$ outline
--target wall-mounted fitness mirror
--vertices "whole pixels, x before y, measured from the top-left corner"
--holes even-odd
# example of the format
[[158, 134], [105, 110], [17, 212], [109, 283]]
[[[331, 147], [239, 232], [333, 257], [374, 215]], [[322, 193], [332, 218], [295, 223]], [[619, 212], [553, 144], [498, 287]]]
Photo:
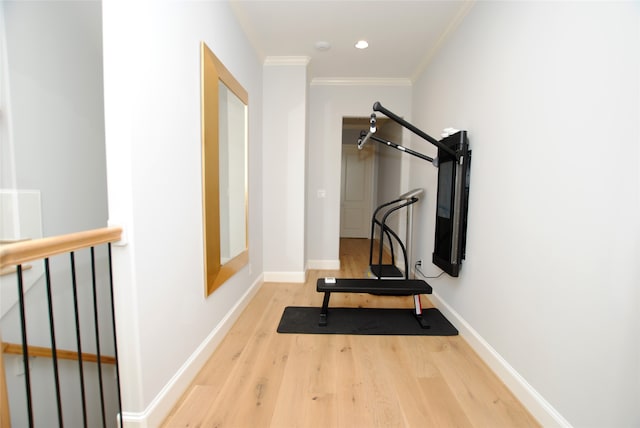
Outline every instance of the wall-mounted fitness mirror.
[[207, 296], [248, 263], [247, 210], [248, 203], [247, 186], [248, 96], [246, 91], [217, 58], [203, 41], [201, 47], [202, 159], [203, 193], [204, 259], [206, 283], [205, 290]]

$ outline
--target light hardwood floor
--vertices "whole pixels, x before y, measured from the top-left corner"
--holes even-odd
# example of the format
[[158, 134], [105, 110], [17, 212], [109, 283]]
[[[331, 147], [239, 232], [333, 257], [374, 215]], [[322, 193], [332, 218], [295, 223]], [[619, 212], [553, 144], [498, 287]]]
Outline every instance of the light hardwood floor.
[[[539, 425], [461, 337], [301, 335], [277, 334], [276, 329], [284, 308], [289, 305], [321, 306], [323, 296], [315, 291], [316, 278], [325, 276], [363, 277], [368, 261], [368, 241], [356, 239], [341, 240], [341, 271], [311, 271], [306, 284], [265, 283], [219, 347], [165, 420], [164, 427], [472, 427], [530, 427]], [[353, 294], [338, 294], [332, 297], [331, 306], [412, 307], [412, 297], [387, 297]], [[422, 306], [431, 306], [426, 298]]]

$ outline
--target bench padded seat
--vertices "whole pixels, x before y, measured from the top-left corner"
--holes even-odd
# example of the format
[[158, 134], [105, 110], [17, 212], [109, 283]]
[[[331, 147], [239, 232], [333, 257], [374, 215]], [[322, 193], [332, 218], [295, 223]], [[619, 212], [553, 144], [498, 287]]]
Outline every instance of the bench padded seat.
[[428, 294], [432, 294], [432, 287], [423, 280], [415, 279], [400, 279], [386, 280], [366, 278], [347, 279], [337, 278], [332, 282], [327, 282], [326, 278], [319, 278], [317, 281], [317, 292], [354, 293], [369, 293], [383, 295], [393, 295], [400, 296], [405, 295]]

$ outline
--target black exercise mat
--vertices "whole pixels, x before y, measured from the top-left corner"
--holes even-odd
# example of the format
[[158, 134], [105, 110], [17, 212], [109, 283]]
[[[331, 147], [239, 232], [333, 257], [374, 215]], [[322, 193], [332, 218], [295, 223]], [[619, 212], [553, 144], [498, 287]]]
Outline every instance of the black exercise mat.
[[423, 329], [416, 319], [411, 309], [365, 308], [329, 308], [327, 320], [329, 324], [322, 327], [318, 325], [320, 314], [320, 307], [286, 307], [277, 330], [278, 333], [321, 334], [381, 335], [410, 335], [433, 336], [451, 336], [459, 334], [457, 330], [442, 314], [438, 309], [434, 308], [423, 309], [423, 317], [431, 327]]

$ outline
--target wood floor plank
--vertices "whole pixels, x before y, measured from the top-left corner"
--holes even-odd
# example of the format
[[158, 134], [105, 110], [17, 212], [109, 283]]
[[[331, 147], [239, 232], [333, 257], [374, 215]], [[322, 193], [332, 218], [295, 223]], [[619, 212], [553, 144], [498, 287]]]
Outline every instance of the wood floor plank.
[[[368, 261], [369, 241], [360, 239], [341, 240], [341, 271], [309, 271], [305, 284], [265, 283], [166, 419], [163, 427], [277, 427], [435, 427], [535, 427], [539, 425], [461, 337], [308, 335], [278, 334], [276, 329], [285, 306], [321, 306], [323, 296], [314, 289], [318, 277], [363, 277]], [[413, 307], [413, 298], [340, 293], [331, 297], [331, 306], [368, 307]], [[423, 307], [430, 307], [432, 303], [423, 297]]]
[[403, 418], [404, 426], [420, 426], [424, 424], [428, 426], [432, 426], [432, 421], [426, 407], [424, 398], [421, 393], [419, 379], [416, 375], [415, 371], [410, 369], [411, 365], [405, 352], [405, 348], [401, 346], [397, 336], [388, 336], [381, 339], [378, 349], [380, 356], [384, 362], [380, 370], [385, 370], [387, 378], [392, 380], [388, 385], [392, 393], [397, 396]]
[[332, 351], [336, 346], [334, 342], [342, 339], [337, 336], [319, 336], [314, 339], [307, 336], [294, 335], [291, 353], [291, 357], [288, 362], [289, 367], [281, 386], [279, 399], [271, 426], [296, 426], [305, 427], [312, 423], [318, 426], [336, 426], [337, 414], [336, 404], [337, 400], [335, 386], [338, 382], [335, 358]]
[[164, 427], [168, 428], [183, 427], [189, 427], [198, 426], [201, 424], [210, 408], [202, 404], [211, 400], [211, 397], [216, 397], [218, 392], [216, 386], [202, 385], [194, 385], [186, 392], [184, 397], [169, 416], [165, 422]]
[[288, 356], [288, 351], [290, 347], [290, 336], [274, 334], [274, 328], [288, 298], [287, 293], [273, 293], [272, 297], [264, 307], [263, 317], [256, 319], [256, 328], [247, 345], [246, 350], [236, 361], [225, 382], [218, 396], [211, 404], [210, 408], [203, 421], [212, 426], [268, 426], [271, 419], [279, 387]]
[[470, 348], [463, 340], [450, 340], [447, 349], [442, 352], [433, 354], [436, 363], [446, 382], [458, 401], [463, 407], [468, 418], [478, 427], [494, 426], [507, 427], [522, 427], [537, 426], [537, 422], [533, 418], [520, 404], [505, 386], [490, 370]]
[[380, 351], [387, 338], [383, 336], [358, 336], [354, 342], [353, 350], [355, 361], [355, 374], [359, 381], [364, 385], [366, 410], [370, 413], [372, 420], [372, 426], [380, 427], [399, 426], [404, 426], [404, 416], [399, 402], [400, 398], [391, 386], [395, 380], [390, 377], [385, 367], [392, 362], [385, 359]]
[[350, 336], [344, 336], [345, 340], [343, 344], [335, 348], [336, 358], [336, 366], [338, 373], [338, 382], [336, 386], [337, 395], [338, 423], [336, 426], [345, 427], [362, 427], [373, 426], [372, 414], [368, 400], [367, 386], [358, 375], [356, 368], [359, 364], [357, 353], [353, 353], [355, 349], [363, 345], [358, 337]]
[[207, 386], [208, 402], [212, 402], [217, 396], [229, 377], [229, 373], [236, 367], [236, 363], [250, 342], [248, 338], [253, 337], [265, 304], [269, 302], [276, 291], [276, 288], [262, 287], [214, 353], [194, 380], [191, 385], [166, 419], [166, 426], [192, 426], [190, 425], [181, 425], [178, 421], [182, 420], [183, 416], [178, 414], [190, 408], [188, 404], [183, 406], [184, 402], [202, 401], [198, 398], [191, 398], [191, 390], [203, 386]]
[[446, 382], [442, 377], [419, 378], [421, 396], [424, 397], [424, 404], [429, 417], [429, 426], [440, 427], [444, 428], [449, 427], [473, 427], [474, 425], [469, 419], [462, 405], [458, 401]]

